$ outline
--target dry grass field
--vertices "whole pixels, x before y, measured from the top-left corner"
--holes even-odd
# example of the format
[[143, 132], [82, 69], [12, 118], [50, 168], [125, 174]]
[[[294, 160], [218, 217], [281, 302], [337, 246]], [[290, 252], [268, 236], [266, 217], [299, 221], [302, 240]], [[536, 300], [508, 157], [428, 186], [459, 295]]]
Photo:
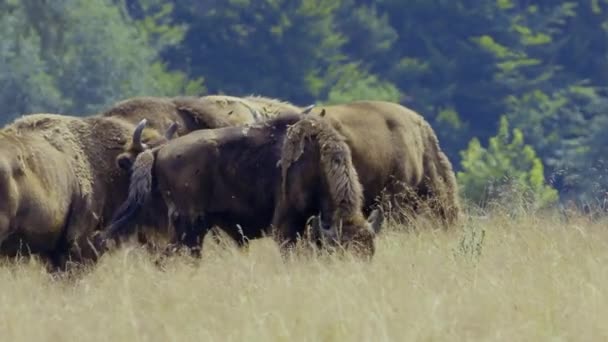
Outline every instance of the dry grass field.
[[484, 219], [470, 219], [459, 228], [446, 233], [421, 222], [415, 231], [404, 232], [395, 227], [387, 229], [379, 238], [376, 258], [370, 263], [346, 257], [312, 256], [302, 253], [288, 260], [282, 260], [275, 244], [269, 239], [255, 240], [247, 251], [219, 245], [208, 238], [203, 260], [198, 263], [184, 257], [171, 260], [162, 271], [154, 265], [152, 255], [135, 248], [125, 248], [104, 257], [98, 266], [73, 279], [55, 279], [37, 262], [5, 263], [0, 268], [0, 340], [5, 341], [472, 341], [599, 341], [608, 339], [608, 232], [605, 222], [591, 222], [581, 217], [564, 223], [558, 216], [528, 216], [515, 218], [499, 215]]

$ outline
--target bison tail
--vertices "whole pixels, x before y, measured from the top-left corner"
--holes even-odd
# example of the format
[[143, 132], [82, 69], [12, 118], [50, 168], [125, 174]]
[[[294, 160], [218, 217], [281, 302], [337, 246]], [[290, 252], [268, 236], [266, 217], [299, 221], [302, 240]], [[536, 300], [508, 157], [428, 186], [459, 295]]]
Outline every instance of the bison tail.
[[114, 214], [107, 232], [110, 237], [115, 237], [118, 235], [127, 235], [134, 227], [130, 224], [137, 215], [148, 199], [152, 190], [153, 178], [153, 168], [155, 160], [155, 153], [151, 150], [147, 150], [138, 155], [133, 165], [130, 180], [129, 191], [127, 199], [118, 209]]
[[461, 213], [461, 209], [458, 192], [458, 187], [454, 171], [451, 163], [439, 146], [438, 140], [436, 136], [429, 127], [428, 129], [429, 147], [424, 157], [424, 165], [425, 171], [428, 175], [427, 180], [430, 190], [435, 197], [431, 206], [448, 227], [459, 220]]

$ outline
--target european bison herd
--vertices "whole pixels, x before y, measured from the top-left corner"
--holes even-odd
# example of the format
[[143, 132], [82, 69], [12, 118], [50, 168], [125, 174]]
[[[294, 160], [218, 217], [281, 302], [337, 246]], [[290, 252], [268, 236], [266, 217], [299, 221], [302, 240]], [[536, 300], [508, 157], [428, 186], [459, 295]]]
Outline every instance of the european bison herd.
[[204, 236], [214, 228], [220, 229], [242, 246], [252, 239], [268, 236], [273, 237], [283, 250], [291, 248], [299, 238], [306, 237], [319, 247], [341, 247], [367, 259], [375, 253], [374, 240], [387, 216], [403, 224], [414, 215], [429, 214], [446, 228], [458, 220], [460, 213], [455, 176], [449, 161], [441, 149], [433, 129], [420, 115], [398, 104], [380, 101], [359, 101], [337, 105], [299, 107], [290, 103], [258, 96], [240, 97], [213, 95], [201, 97], [138, 97], [119, 102], [104, 112], [86, 117], [51, 114], [26, 114], [0, 130], [0, 254], [9, 257], [24, 254], [36, 254], [55, 269], [64, 269], [69, 261], [79, 264], [94, 262], [123, 238], [134, 234], [138, 226], [165, 235], [171, 240], [165, 251], [166, 256], [181, 248], [199, 257]]

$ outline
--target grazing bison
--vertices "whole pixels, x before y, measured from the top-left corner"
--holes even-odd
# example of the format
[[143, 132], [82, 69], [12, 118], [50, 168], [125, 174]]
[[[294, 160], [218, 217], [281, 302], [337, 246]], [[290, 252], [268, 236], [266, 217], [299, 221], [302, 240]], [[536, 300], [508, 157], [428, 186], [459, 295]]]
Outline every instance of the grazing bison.
[[[195, 130], [225, 127], [252, 123], [264, 120], [277, 115], [282, 111], [287, 110], [298, 112], [302, 109], [290, 104], [273, 99], [257, 96], [242, 98], [219, 95], [211, 95], [202, 97], [137, 97], [118, 102], [100, 115], [104, 117], [113, 117], [120, 118], [134, 124], [139, 123], [134, 139], [126, 144], [124, 152], [119, 155], [116, 161], [117, 165], [124, 170], [130, 170], [131, 166], [137, 155], [147, 148], [152, 148], [166, 142], [174, 134], [180, 136]], [[141, 215], [149, 222], [156, 222], [160, 225], [167, 220], [161, 213], [166, 213], [162, 201], [157, 201], [151, 208]], [[150, 230], [140, 231], [139, 237], [142, 244], [147, 242], [146, 232], [152, 233]], [[309, 106], [303, 111], [309, 111], [313, 106]], [[168, 132], [164, 136], [160, 132]]]
[[[309, 116], [289, 127], [283, 143], [280, 162], [282, 187], [278, 197], [277, 206], [274, 213], [273, 226], [281, 241], [292, 243], [303, 233], [302, 229], [310, 216], [321, 213], [317, 226], [313, 226], [313, 240], [320, 238], [332, 243], [337, 243], [366, 255], [374, 255], [374, 237], [382, 225], [383, 217], [378, 209], [373, 211], [366, 221], [362, 211], [363, 201], [363, 190], [353, 163], [350, 149], [343, 138], [327, 121], [315, 116]], [[371, 224], [372, 229], [366, 229], [367, 224]]]
[[[272, 223], [278, 228], [279, 236], [293, 242], [298, 233], [302, 233], [308, 218], [320, 212], [322, 203], [331, 222], [329, 231], [343, 230], [345, 234], [333, 236], [367, 254], [373, 253], [374, 230], [364, 218], [360, 208], [362, 194], [356, 172], [351, 163], [349, 148], [335, 130], [318, 118], [308, 119], [319, 123], [317, 131], [310, 130], [311, 142], [305, 143], [307, 150], [297, 163], [309, 172], [301, 180], [286, 169], [282, 172], [277, 165], [280, 159], [287, 126], [295, 124], [303, 117], [298, 114], [285, 114], [264, 122], [246, 126], [197, 131], [175, 139], [162, 146], [148, 150], [138, 155], [133, 166], [128, 199], [117, 212], [109, 228], [100, 235], [99, 243], [102, 247], [108, 238], [113, 238], [127, 230], [138, 212], [148, 201], [155, 185], [166, 202], [174, 233], [174, 243], [183, 244], [198, 254], [203, 237], [213, 225], [217, 225], [238, 241], [261, 237]], [[282, 174], [289, 175], [289, 182], [281, 182]]]
[[94, 230], [105, 225], [115, 210], [127, 198], [128, 174], [116, 167], [114, 161], [135, 127], [121, 119], [98, 117], [81, 118], [51, 114], [31, 114], [23, 117], [0, 130], [0, 218], [0, 252], [6, 256], [13, 256], [23, 252], [37, 254], [50, 262], [52, 266], [62, 268], [69, 259], [76, 261], [95, 260], [96, 254], [87, 240]]
[[[452, 225], [459, 216], [460, 207], [457, 195], [457, 186], [451, 164], [440, 148], [435, 134], [429, 124], [418, 114], [400, 105], [381, 101], [359, 101], [351, 103], [312, 109], [314, 115], [323, 116], [339, 132], [344, 136], [352, 154], [352, 160], [363, 189], [364, 212], [370, 214], [380, 201], [388, 197], [392, 217], [402, 222], [408, 217], [402, 213], [412, 214], [425, 208], [430, 208], [435, 216], [442, 220], [445, 225]], [[297, 161], [295, 153], [292, 160], [284, 159], [287, 164]], [[323, 209], [321, 217], [329, 218]], [[328, 226], [328, 222], [323, 222], [324, 227]]]
[[455, 177], [452, 166], [447, 157], [441, 150], [436, 136], [430, 125], [418, 114], [398, 104], [381, 101], [358, 101], [350, 103], [313, 108], [311, 113], [325, 117], [339, 133], [344, 136], [352, 152], [352, 158], [364, 191], [364, 207], [368, 214], [381, 198], [386, 194], [393, 209], [393, 217], [399, 220], [404, 219], [403, 212], [410, 213], [419, 211], [424, 208], [429, 208], [434, 216], [442, 220], [447, 225], [454, 223], [459, 216], [460, 208]]

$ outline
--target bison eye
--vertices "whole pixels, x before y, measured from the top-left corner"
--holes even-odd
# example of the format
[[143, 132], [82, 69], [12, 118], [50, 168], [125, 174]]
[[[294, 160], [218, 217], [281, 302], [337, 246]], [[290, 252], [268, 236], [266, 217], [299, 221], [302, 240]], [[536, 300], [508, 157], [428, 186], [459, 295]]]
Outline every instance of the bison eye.
[[119, 156], [117, 162], [118, 166], [123, 170], [127, 171], [131, 169], [132, 163], [131, 159], [127, 156]]

